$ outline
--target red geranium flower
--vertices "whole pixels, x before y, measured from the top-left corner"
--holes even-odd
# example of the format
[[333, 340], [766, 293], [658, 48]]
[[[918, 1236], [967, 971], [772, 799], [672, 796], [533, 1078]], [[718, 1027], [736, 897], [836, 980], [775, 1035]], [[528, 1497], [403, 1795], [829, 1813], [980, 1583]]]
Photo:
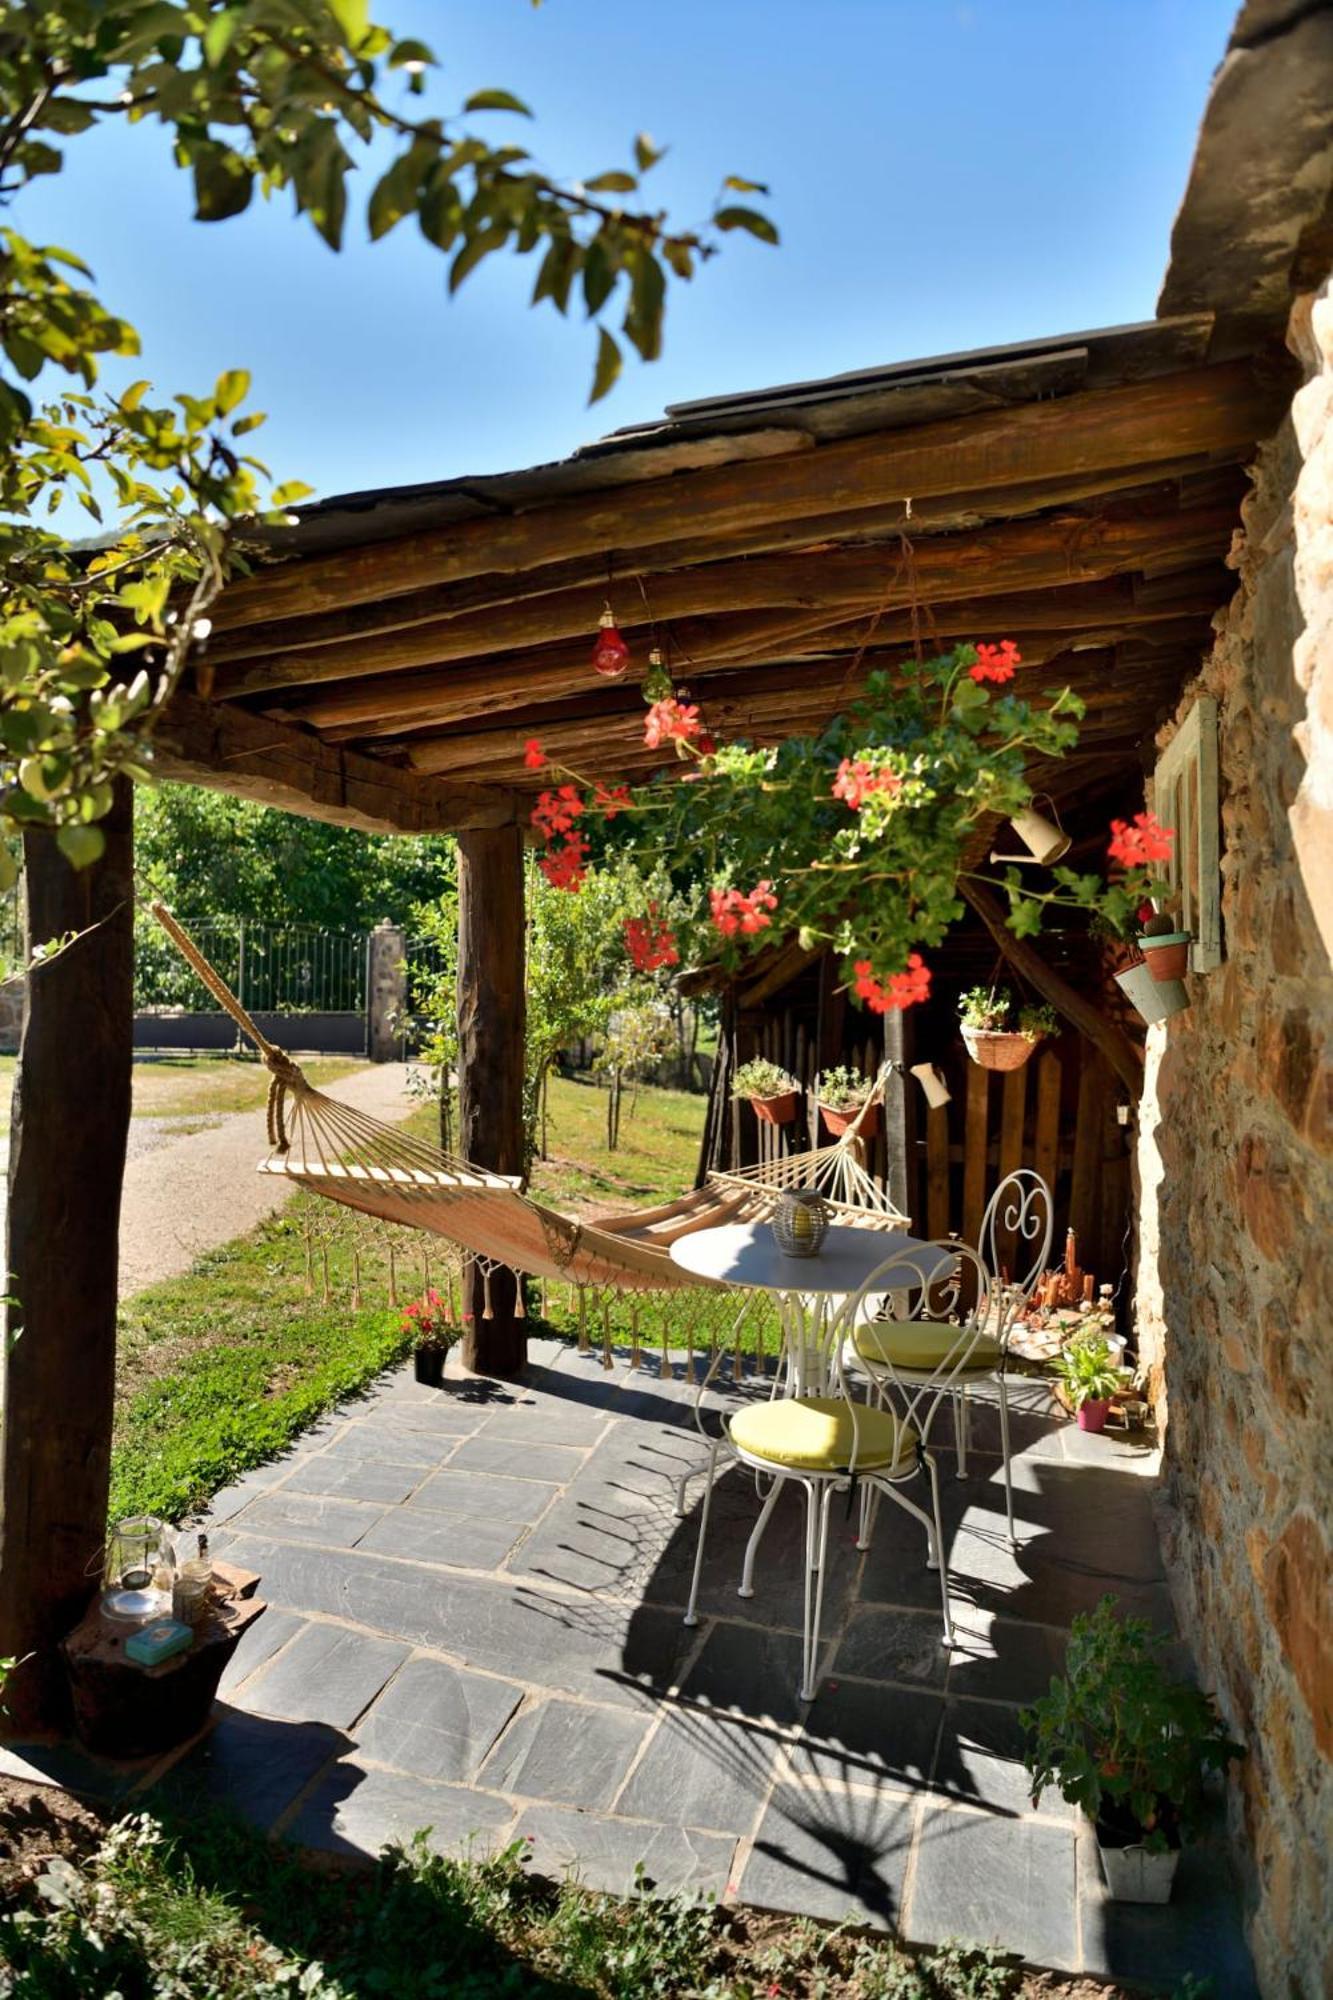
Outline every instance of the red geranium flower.
[[687, 742], [701, 734], [701, 725], [698, 705], [678, 702], [674, 697], [667, 697], [652, 704], [645, 719], [644, 739], [646, 746], [655, 749], [669, 741]]
[[556, 791], [545, 790], [540, 794], [530, 816], [530, 822], [549, 843], [556, 835], [571, 832], [577, 818], [583, 814], [585, 807], [577, 787], [572, 784], [563, 784]]
[[586, 874], [587, 844], [576, 831], [569, 833], [563, 846], [553, 847], [538, 863], [551, 887], [576, 893], [581, 887]]
[[622, 784], [609, 788], [599, 780], [593, 802], [594, 808], [601, 811], [608, 822], [614, 820], [620, 812], [631, 809], [633, 802], [629, 786]]
[[749, 894], [734, 888], [724, 889], [714, 887], [710, 892], [710, 913], [713, 924], [724, 937], [737, 934], [754, 934], [771, 925], [771, 919], [766, 912], [777, 907], [777, 899], [769, 880], [761, 880]]
[[1003, 684], [1012, 679], [1021, 661], [1021, 655], [1016, 644], [1009, 639], [997, 644], [978, 644], [974, 649], [977, 655], [976, 663], [967, 670], [974, 682]]
[[832, 788], [832, 797], [843, 799], [851, 810], [858, 811], [870, 795], [876, 792], [894, 793], [900, 790], [902, 781], [898, 774], [890, 770], [876, 771], [862, 758], [853, 759], [844, 757], [839, 766]]
[[1171, 858], [1175, 830], [1161, 826], [1154, 813], [1145, 811], [1136, 814], [1133, 821], [1112, 820], [1108, 857], [1124, 867], [1144, 866]]
[[874, 975], [871, 960], [855, 961], [855, 994], [876, 1014], [903, 1010], [928, 998], [932, 974], [919, 953], [911, 953], [907, 959], [907, 970], [890, 975], [888, 982], [882, 982]]
[[649, 902], [647, 916], [627, 919], [623, 927], [626, 946], [635, 968], [642, 972], [651, 972], [680, 963], [675, 936], [666, 924], [658, 920], [657, 902]]
[[523, 759], [525, 767], [532, 769], [541, 769], [547, 761], [545, 753], [539, 740], [531, 737], [525, 741]]

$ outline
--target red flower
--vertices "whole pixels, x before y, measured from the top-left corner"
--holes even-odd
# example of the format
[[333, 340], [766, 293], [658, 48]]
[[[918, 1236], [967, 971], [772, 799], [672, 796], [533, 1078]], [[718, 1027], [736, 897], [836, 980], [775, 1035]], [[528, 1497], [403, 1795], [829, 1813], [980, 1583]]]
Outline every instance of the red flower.
[[875, 978], [870, 959], [856, 961], [854, 968], [855, 975], [854, 990], [857, 996], [876, 1014], [903, 1010], [928, 998], [931, 980], [930, 968], [926, 967], [919, 953], [910, 953], [906, 971], [891, 974], [886, 984]]
[[633, 804], [632, 796], [628, 784], [622, 784], [609, 788], [599, 780], [593, 802], [594, 808], [601, 811], [608, 822], [613, 821], [620, 812], [630, 810]]
[[644, 740], [647, 747], [655, 749], [669, 741], [687, 742], [701, 734], [701, 726], [698, 705], [678, 702], [674, 697], [667, 697], [652, 704], [645, 719]]
[[1116, 819], [1111, 822], [1111, 838], [1108, 844], [1108, 858], [1126, 867], [1144, 866], [1171, 859], [1174, 829], [1162, 827], [1154, 813], [1145, 811], [1137, 814], [1131, 823]]
[[715, 928], [724, 936], [731, 936], [737, 933], [754, 934], [772, 924], [767, 911], [776, 908], [778, 900], [769, 880], [762, 880], [747, 894], [737, 889], [713, 888], [710, 892], [710, 915]]
[[572, 784], [563, 784], [555, 791], [543, 790], [530, 814], [530, 821], [548, 843], [558, 834], [571, 832], [576, 819], [583, 814], [585, 807], [577, 788]]
[[678, 964], [679, 958], [675, 936], [665, 923], [658, 920], [657, 902], [649, 902], [647, 916], [627, 919], [623, 927], [626, 946], [636, 970], [647, 973]]
[[545, 753], [539, 740], [531, 737], [525, 741], [524, 750], [524, 766], [530, 769], [541, 769], [547, 761]]
[[577, 832], [570, 832], [563, 846], [553, 846], [538, 864], [550, 885], [557, 889], [575, 892], [580, 889], [586, 874], [587, 844]]
[[716, 755], [717, 747], [715, 738], [707, 731], [698, 736], [696, 746], [701, 757], [710, 757]]
[[977, 661], [967, 671], [974, 682], [1004, 684], [1013, 678], [1017, 668], [1021, 663], [1021, 655], [1016, 644], [1008, 639], [996, 645], [980, 644], [975, 647]]
[[862, 758], [851, 759], [844, 757], [840, 763], [832, 788], [832, 797], [844, 799], [850, 810], [858, 811], [870, 795], [876, 792], [895, 793], [900, 790], [902, 781], [898, 774], [890, 770], [876, 771]]

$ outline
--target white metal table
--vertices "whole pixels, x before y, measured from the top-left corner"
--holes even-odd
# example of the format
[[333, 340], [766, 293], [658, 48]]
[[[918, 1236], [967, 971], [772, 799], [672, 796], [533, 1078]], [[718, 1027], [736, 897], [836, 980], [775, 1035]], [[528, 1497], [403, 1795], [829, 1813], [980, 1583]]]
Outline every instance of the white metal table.
[[825, 1385], [825, 1350], [830, 1312], [844, 1299], [858, 1292], [880, 1266], [896, 1257], [911, 1256], [918, 1261], [923, 1279], [933, 1278], [955, 1262], [949, 1250], [898, 1231], [831, 1225], [816, 1257], [794, 1257], [780, 1250], [769, 1222], [714, 1226], [680, 1237], [669, 1247], [672, 1260], [693, 1275], [774, 1294], [780, 1315], [788, 1392], [797, 1395], [820, 1392]]

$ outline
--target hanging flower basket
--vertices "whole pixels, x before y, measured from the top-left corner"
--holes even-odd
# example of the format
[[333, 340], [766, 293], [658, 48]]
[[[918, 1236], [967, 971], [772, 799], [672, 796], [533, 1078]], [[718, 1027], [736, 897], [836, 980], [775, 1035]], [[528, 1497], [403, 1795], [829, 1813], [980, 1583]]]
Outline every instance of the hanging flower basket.
[[867, 1109], [862, 1106], [843, 1107], [837, 1110], [821, 1105], [821, 1113], [828, 1131], [835, 1136], [842, 1136], [851, 1126], [856, 1125], [858, 1137], [870, 1138], [880, 1131], [882, 1107], [878, 1100]]
[[1029, 1060], [1037, 1045], [1035, 1038], [1013, 1031], [980, 1029], [963, 1023], [961, 1033], [969, 1055], [980, 1067], [998, 1071], [1011, 1071], [1020, 1068]]
[[795, 1120], [800, 1095], [795, 1090], [768, 1097], [749, 1097], [748, 1101], [759, 1119], [766, 1123], [779, 1126], [790, 1124]]

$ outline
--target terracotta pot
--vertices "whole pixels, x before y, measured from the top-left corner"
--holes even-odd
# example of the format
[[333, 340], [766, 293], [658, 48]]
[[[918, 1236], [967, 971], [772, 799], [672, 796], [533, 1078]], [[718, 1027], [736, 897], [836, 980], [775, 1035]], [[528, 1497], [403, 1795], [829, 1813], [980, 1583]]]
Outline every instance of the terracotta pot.
[[[829, 1132], [836, 1136], [844, 1133], [856, 1122], [860, 1112], [860, 1106], [837, 1111], [821, 1104], [821, 1113]], [[858, 1136], [867, 1138], [876, 1135], [880, 1128], [882, 1105], [877, 1101], [866, 1110], [857, 1127]]]
[[1076, 1421], [1079, 1428], [1088, 1432], [1101, 1433], [1104, 1429], [1111, 1404], [1109, 1399], [1087, 1399], [1077, 1410]]
[[1144, 1021], [1152, 1025], [1188, 1008], [1190, 1004], [1189, 994], [1184, 982], [1178, 979], [1168, 981], [1156, 979], [1145, 963], [1137, 963], [1114, 975], [1116, 982]]
[[750, 1097], [748, 1101], [759, 1119], [770, 1124], [781, 1126], [792, 1123], [796, 1116], [799, 1093], [792, 1091], [766, 1098]]
[[414, 1376], [417, 1381], [428, 1386], [441, 1387], [447, 1358], [447, 1349], [433, 1347], [418, 1347], [414, 1352]]
[[1145, 963], [1154, 979], [1158, 984], [1182, 979], [1187, 971], [1192, 932], [1180, 932], [1141, 936], [1138, 942]]
[[970, 1057], [981, 1067], [998, 1071], [1011, 1071], [1022, 1067], [1032, 1056], [1037, 1044], [1032, 1038], [1012, 1031], [982, 1029], [963, 1024], [961, 1034]]

